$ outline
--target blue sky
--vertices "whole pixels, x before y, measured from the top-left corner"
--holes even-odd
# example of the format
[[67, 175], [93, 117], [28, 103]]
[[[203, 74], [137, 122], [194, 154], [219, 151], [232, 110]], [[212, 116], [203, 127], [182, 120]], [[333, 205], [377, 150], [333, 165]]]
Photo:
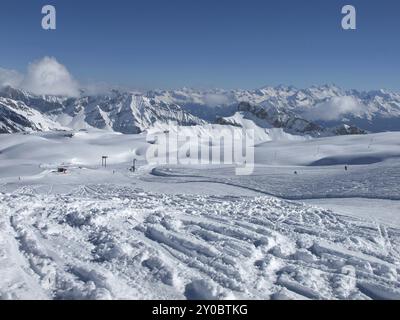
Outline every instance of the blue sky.
[[[2, 0], [0, 10], [0, 67], [24, 72], [28, 64], [45, 56], [53, 56], [61, 63], [81, 82], [91, 81], [143, 88], [169, 88], [185, 86], [197, 87], [256, 88], [265, 85], [287, 84], [303, 87], [315, 84], [334, 83], [342, 87], [363, 89], [382, 88], [400, 90], [400, 36], [400, 0], [346, 0], [217, 0], [116, 0], [110, 1], [78, 0], [49, 0], [45, 1], [29, 0]], [[46, 4], [54, 4], [57, 10], [57, 31], [45, 31], [41, 29], [41, 7]], [[346, 4], [353, 4], [357, 10], [357, 31], [345, 31], [341, 29], [341, 7]]]

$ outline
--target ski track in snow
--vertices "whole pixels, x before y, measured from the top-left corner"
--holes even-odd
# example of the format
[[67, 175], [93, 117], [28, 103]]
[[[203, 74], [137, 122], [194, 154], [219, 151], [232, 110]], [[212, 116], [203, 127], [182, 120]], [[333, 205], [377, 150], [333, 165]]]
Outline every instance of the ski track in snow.
[[[247, 176], [234, 176], [232, 167], [212, 169], [202, 169], [182, 167], [158, 167], [153, 169], [150, 175], [142, 177], [143, 181], [158, 181], [161, 176], [164, 183], [190, 183], [194, 182], [213, 183], [228, 185], [250, 190], [258, 193], [291, 200], [334, 198], [362, 198], [377, 199], [400, 200], [400, 164], [396, 161], [380, 164], [361, 166], [352, 166], [349, 172], [345, 172], [341, 166], [335, 166], [331, 168], [296, 167], [286, 168], [256, 166], [254, 174]], [[295, 169], [299, 174], [294, 175]]]
[[53, 194], [51, 185], [24, 186], [10, 194], [0, 194], [0, 267], [2, 276], [0, 280], [0, 298], [57, 299], [400, 299], [400, 229], [384, 225], [372, 220], [337, 215], [330, 211], [271, 197], [243, 198], [227, 196], [173, 195], [149, 193], [128, 186], [106, 185], [82, 185], [67, 194]]

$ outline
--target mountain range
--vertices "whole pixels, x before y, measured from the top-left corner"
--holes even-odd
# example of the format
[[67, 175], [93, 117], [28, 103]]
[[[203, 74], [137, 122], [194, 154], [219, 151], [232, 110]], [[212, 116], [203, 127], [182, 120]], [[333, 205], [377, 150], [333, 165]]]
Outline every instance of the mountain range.
[[80, 98], [72, 98], [56, 96], [38, 96], [22, 90], [6, 87], [0, 90], [0, 133], [29, 132], [55, 130], [75, 130], [95, 128], [124, 133], [141, 133], [157, 124], [167, 124], [172, 122], [184, 126], [213, 123], [240, 126], [235, 115], [239, 114], [243, 118], [251, 119], [259, 126], [267, 128], [281, 128], [288, 133], [317, 136], [359, 134], [369, 132], [400, 131], [400, 94], [382, 90], [370, 91], [344, 90], [331, 84], [303, 89], [288, 86], [266, 87], [254, 90], [193, 89], [187, 88], [176, 90], [154, 90], [142, 93], [113, 90], [108, 93], [90, 96], [83, 92]]

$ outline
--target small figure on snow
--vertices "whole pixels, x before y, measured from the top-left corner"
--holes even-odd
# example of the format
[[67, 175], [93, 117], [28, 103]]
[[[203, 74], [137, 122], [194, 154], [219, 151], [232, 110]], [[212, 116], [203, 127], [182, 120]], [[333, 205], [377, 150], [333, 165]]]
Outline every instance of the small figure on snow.
[[132, 166], [129, 170], [132, 172], [136, 172], [136, 164], [137, 160], [135, 158], [133, 161], [133, 165]]

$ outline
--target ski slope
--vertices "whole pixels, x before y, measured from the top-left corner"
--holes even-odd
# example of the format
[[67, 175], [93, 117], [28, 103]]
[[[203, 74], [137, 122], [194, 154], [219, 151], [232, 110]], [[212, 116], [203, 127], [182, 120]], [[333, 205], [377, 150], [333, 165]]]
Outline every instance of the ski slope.
[[[4, 299], [400, 299], [400, 271], [399, 176], [400, 134], [392, 133], [295, 141], [288, 139], [258, 144], [255, 148], [255, 173], [251, 176], [234, 176], [234, 166], [151, 166], [146, 164], [144, 156], [148, 145], [145, 135], [124, 135], [99, 131], [82, 131], [73, 133], [58, 132], [29, 135], [17, 134], [0, 136], [0, 297]], [[138, 171], [133, 173], [128, 170], [134, 157], [138, 160]], [[109, 155], [109, 167], [100, 167], [102, 155]], [[369, 210], [354, 209], [358, 202], [368, 204]], [[57, 166], [68, 168], [67, 174], [56, 173]], [[346, 163], [350, 170], [343, 170]]]

